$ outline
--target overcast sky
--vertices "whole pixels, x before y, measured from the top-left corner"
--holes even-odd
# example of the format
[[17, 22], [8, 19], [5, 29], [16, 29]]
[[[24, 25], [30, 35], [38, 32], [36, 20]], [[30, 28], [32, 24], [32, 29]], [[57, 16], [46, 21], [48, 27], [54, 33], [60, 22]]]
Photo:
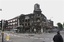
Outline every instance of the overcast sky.
[[2, 9], [2, 11], [0, 11], [0, 20], [3, 19], [7, 20], [15, 17], [20, 15], [21, 14], [26, 14], [33, 13], [34, 7], [35, 2], [36, 3], [40, 4], [40, 9], [41, 7], [42, 13], [48, 18], [46, 19], [50, 19], [54, 21], [54, 25], [55, 25], [59, 22], [63, 23], [64, 21], [64, 11], [63, 13], [64, 9], [64, 0], [0, 0], [0, 9]]

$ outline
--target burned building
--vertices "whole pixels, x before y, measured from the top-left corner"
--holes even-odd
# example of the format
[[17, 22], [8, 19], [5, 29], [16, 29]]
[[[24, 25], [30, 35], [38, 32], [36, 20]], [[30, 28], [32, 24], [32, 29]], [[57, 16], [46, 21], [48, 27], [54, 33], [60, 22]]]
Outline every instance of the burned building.
[[18, 17], [18, 16], [11, 19], [7, 20], [8, 21], [8, 25], [7, 30], [9, 30], [17, 28], [18, 24]]
[[[53, 27], [53, 22], [52, 25], [49, 24], [51, 23], [49, 23], [45, 15], [43, 14], [42, 13], [41, 8], [40, 10], [40, 5], [39, 4], [35, 4], [34, 7], [34, 9], [33, 13], [31, 13], [26, 15], [22, 14], [19, 16], [8, 20], [8, 28], [11, 29], [15, 28], [20, 32], [34, 32], [38, 33], [46, 31], [46, 29], [47, 29], [49, 25], [51, 26]], [[49, 28], [50, 28], [51, 27], [49, 27]]]

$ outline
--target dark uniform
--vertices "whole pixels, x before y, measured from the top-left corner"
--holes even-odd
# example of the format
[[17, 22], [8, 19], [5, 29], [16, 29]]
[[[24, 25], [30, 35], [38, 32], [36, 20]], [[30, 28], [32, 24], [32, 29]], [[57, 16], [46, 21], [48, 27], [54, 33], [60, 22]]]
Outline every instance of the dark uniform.
[[62, 35], [61, 37], [59, 30], [56, 35], [53, 37], [53, 41], [56, 42], [63, 42], [63, 40]]

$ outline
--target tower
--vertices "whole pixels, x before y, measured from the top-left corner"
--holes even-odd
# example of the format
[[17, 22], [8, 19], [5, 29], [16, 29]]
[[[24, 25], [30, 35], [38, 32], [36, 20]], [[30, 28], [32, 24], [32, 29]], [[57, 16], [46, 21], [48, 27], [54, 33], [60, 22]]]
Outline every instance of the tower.
[[41, 12], [40, 5], [36, 3], [34, 6], [34, 13], [41, 14]]

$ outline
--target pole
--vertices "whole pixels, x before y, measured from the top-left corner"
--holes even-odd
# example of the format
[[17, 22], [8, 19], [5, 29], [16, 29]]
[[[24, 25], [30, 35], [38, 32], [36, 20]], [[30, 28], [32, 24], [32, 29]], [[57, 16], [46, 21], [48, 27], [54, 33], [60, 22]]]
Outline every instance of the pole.
[[[4, 42], [4, 37], [3, 26], [3, 22], [5, 21], [1, 20], [2, 22], [2, 34], [1, 32], [2, 36], [2, 42]], [[1, 9], [0, 9], [1, 12], [3, 10]]]
[[2, 31], [2, 42], [4, 42], [4, 33]]
[[2, 42], [4, 42], [4, 34], [3, 27], [3, 23], [4, 21], [2, 19]]

